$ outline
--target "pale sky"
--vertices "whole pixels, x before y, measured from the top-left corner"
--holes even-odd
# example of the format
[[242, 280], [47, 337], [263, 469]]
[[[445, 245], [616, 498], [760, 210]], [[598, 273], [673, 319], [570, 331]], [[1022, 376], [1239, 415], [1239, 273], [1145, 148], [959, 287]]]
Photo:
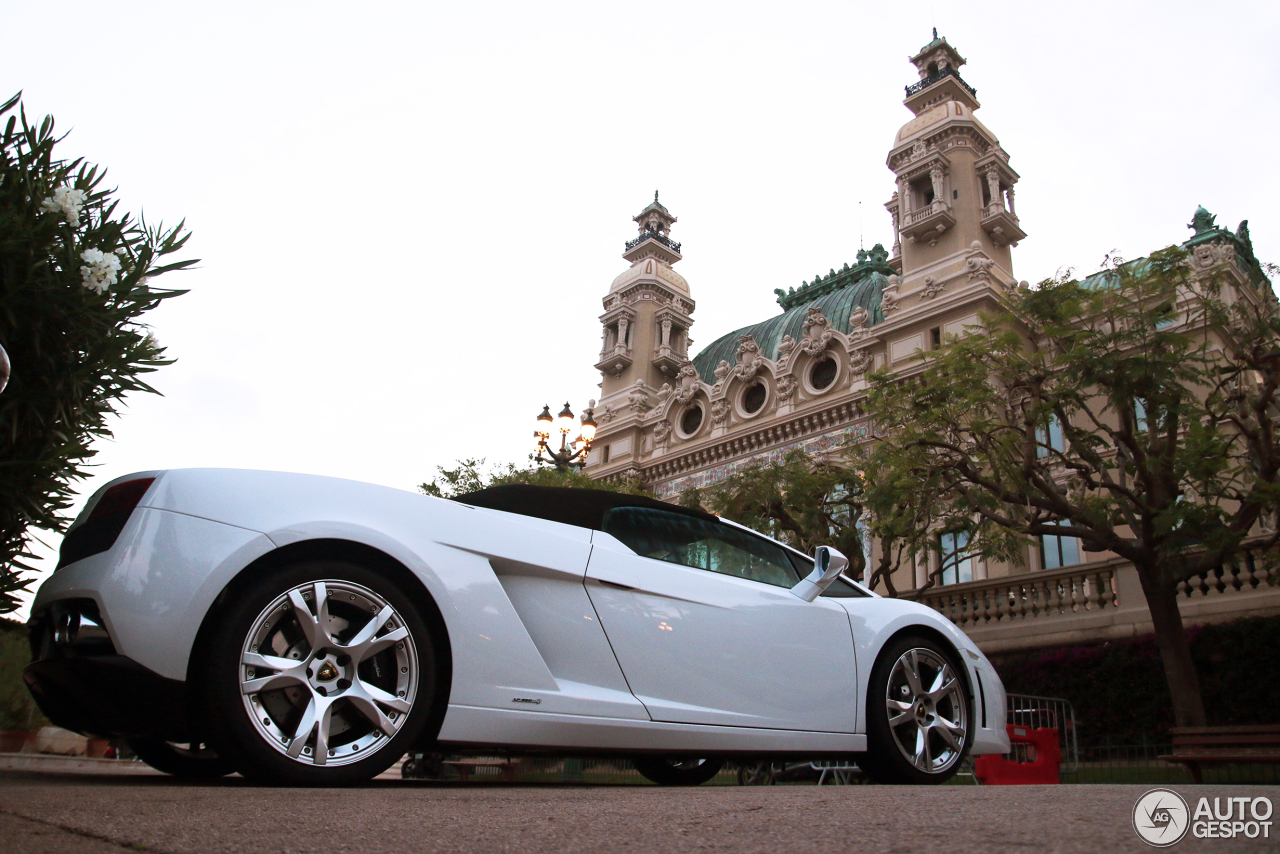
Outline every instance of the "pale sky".
[[198, 465], [317, 472], [409, 489], [460, 457], [524, 464], [537, 411], [597, 397], [600, 299], [627, 263], [619, 257], [655, 187], [673, 214], [694, 299], [694, 352], [728, 331], [779, 313], [772, 293], [854, 260], [860, 241], [892, 243], [885, 203], [895, 188], [885, 162], [895, 131], [911, 117], [900, 101], [916, 74], [907, 61], [937, 30], [970, 61], [960, 72], [984, 105], [977, 115], [1000, 139], [1019, 175], [1017, 209], [1028, 238], [1013, 252], [1016, 276], [1035, 282], [1066, 266], [1091, 273], [1111, 249], [1131, 258], [1190, 236], [1185, 226], [1201, 203], [1232, 230], [1247, 217], [1258, 257], [1280, 263], [1280, 179], [1265, 159], [1280, 134], [1280, 3], [1045, 3], [1011, 2], [906, 4], [838, 2], [258, 3], [65, 2], [16, 4], [6, 11], [0, 99], [22, 88], [29, 116], [52, 114], [67, 137], [58, 150], [106, 166], [124, 208], [172, 223], [185, 217], [199, 269], [156, 281], [191, 291], [145, 317], [177, 363], [151, 376], [163, 396], [130, 397], [81, 500], [108, 479], [137, 470]]

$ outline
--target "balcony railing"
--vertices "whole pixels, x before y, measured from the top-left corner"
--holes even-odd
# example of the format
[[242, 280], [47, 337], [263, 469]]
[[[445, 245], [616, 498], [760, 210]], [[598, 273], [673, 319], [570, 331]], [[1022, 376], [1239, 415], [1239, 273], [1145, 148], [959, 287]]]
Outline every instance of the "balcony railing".
[[625, 251], [630, 251], [645, 241], [651, 239], [656, 241], [678, 253], [680, 252], [681, 244], [672, 240], [659, 232], [649, 231], [644, 231], [635, 239], [627, 242], [625, 246]]
[[949, 210], [949, 206], [945, 201], [937, 200], [925, 207], [906, 213], [902, 226], [907, 227], [913, 225], [932, 216], [937, 213], [945, 212]]
[[938, 611], [961, 628], [972, 628], [999, 621], [1021, 620], [1114, 608], [1118, 604], [1113, 584], [1114, 568], [1110, 566], [1092, 567], [1085, 564], [1059, 570], [1024, 573], [983, 581], [930, 589], [922, 595], [920, 601]]
[[[997, 578], [932, 588], [922, 593], [919, 599], [965, 630], [983, 629], [996, 631], [1005, 626], [1026, 625], [1031, 621], [1046, 620], [1045, 631], [1052, 631], [1047, 623], [1105, 613], [1116, 613], [1115, 623], [1140, 623], [1150, 620], [1135, 570], [1128, 564], [1114, 562], [1082, 564], [1055, 570], [1026, 572]], [[1268, 595], [1257, 600], [1259, 606], [1280, 594], [1280, 568], [1243, 564], [1238, 567], [1225, 566], [1201, 574], [1178, 584], [1178, 598], [1185, 615], [1204, 605], [1216, 611], [1215, 601], [1226, 602], [1226, 597]]]
[[960, 76], [957, 70], [948, 66], [916, 83], [905, 87], [907, 98], [938, 82], [948, 76], [953, 76], [968, 93], [976, 98], [976, 89], [967, 84]]

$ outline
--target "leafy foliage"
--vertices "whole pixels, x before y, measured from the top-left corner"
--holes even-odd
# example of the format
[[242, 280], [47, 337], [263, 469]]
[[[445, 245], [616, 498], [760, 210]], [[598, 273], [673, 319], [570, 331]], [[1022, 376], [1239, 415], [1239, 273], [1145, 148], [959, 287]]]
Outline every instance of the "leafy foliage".
[[[1037, 534], [1079, 537], [1087, 551], [1109, 551], [1152, 568], [1155, 580], [1166, 586], [1219, 565], [1247, 545], [1262, 551], [1278, 540], [1274, 527], [1259, 540], [1257, 523], [1280, 504], [1280, 451], [1273, 408], [1280, 379], [1280, 325], [1271, 293], [1225, 305], [1218, 283], [1195, 279], [1182, 251], [1172, 247], [1134, 264], [1116, 266], [1099, 285], [1051, 280], [1014, 296], [1004, 310], [982, 316], [982, 329], [927, 354], [927, 366], [919, 376], [904, 380], [884, 371], [874, 375], [871, 401], [882, 437], [868, 461], [868, 497], [878, 524], [906, 511], [927, 523], [952, 522], [972, 534], [970, 552], [1014, 561]], [[1060, 429], [1064, 442], [1050, 439]]]
[[15, 621], [0, 618], [0, 730], [26, 731], [48, 725], [48, 721], [39, 711], [22, 677], [22, 671], [32, 658], [26, 635], [26, 626]]
[[430, 496], [449, 498], [494, 486], [516, 484], [594, 489], [640, 495], [650, 495], [641, 485], [629, 482], [619, 484], [595, 480], [581, 471], [561, 470], [539, 466], [521, 469], [510, 463], [486, 467], [486, 461], [482, 458], [459, 460], [453, 468], [437, 467], [437, 477], [418, 486], [420, 492]]
[[873, 375], [868, 407], [877, 413], [878, 440], [866, 461], [867, 500], [874, 532], [905, 536], [916, 553], [937, 548], [938, 529], [967, 533], [970, 554], [1016, 563], [1041, 534], [1076, 537], [1087, 552], [1111, 552], [1133, 563], [1146, 595], [1180, 721], [1194, 722], [1204, 715], [1175, 597], [1178, 581], [1252, 554], [1267, 558], [1280, 536], [1272, 520], [1280, 502], [1280, 454], [1275, 390], [1280, 386], [1280, 323], [1271, 289], [1193, 270], [1183, 249], [1172, 247], [1082, 282], [1060, 278], [1013, 294], [1001, 309], [981, 316], [981, 328], [925, 354], [924, 370], [909, 377], [883, 370]]
[[52, 116], [33, 128], [15, 97], [0, 106], [0, 116], [8, 115], [0, 145], [0, 343], [10, 355], [13, 376], [0, 398], [0, 614], [17, 608], [15, 593], [26, 585], [21, 571], [30, 569], [29, 528], [62, 531], [68, 521], [63, 514], [73, 499], [73, 484], [85, 477], [94, 439], [111, 435], [106, 421], [129, 392], [155, 392], [141, 377], [170, 362], [138, 318], [164, 300], [184, 292], [153, 288], [154, 277], [190, 266], [195, 260], [166, 263], [163, 259], [181, 249], [188, 238], [182, 224], [166, 229], [119, 212], [111, 190], [102, 189], [106, 173], [80, 159], [64, 160], [57, 157]]
[[[1070, 699], [1077, 714], [1081, 747], [1168, 741], [1168, 729], [1175, 724], [1172, 711], [1164, 696], [1160, 656], [1153, 634], [1124, 640], [992, 655], [992, 659], [1008, 692], [1014, 693]], [[1215, 699], [1208, 709], [1208, 723], [1219, 726], [1276, 723], [1280, 700], [1280, 683], [1269, 677], [1273, 669], [1259, 665], [1270, 661], [1280, 644], [1280, 616], [1246, 618], [1229, 623], [1192, 628], [1187, 631], [1192, 656], [1207, 694]]]
[[842, 456], [817, 460], [802, 451], [791, 451], [781, 462], [745, 468], [734, 472], [713, 487], [705, 490], [688, 490], [681, 494], [681, 503], [687, 506], [702, 507], [786, 543], [807, 554], [820, 544], [834, 546], [850, 559], [849, 575], [862, 577], [867, 567], [861, 528], [863, 514], [861, 478]]

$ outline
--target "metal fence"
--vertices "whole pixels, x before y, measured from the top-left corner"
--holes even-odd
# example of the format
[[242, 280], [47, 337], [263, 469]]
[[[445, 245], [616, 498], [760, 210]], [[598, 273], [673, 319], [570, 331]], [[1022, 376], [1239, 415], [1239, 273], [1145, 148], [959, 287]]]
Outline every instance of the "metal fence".
[[[1057, 730], [1062, 759], [1060, 772], [1064, 774], [1074, 773], [1079, 767], [1080, 757], [1077, 724], [1073, 706], [1067, 699], [1014, 694], [1008, 694], [1006, 704], [1006, 724], [1034, 729], [1052, 728]], [[1018, 758], [1016, 749], [1012, 757], [1016, 761], [1026, 761], [1025, 758]], [[1015, 749], [1026, 745], [1014, 745]]]

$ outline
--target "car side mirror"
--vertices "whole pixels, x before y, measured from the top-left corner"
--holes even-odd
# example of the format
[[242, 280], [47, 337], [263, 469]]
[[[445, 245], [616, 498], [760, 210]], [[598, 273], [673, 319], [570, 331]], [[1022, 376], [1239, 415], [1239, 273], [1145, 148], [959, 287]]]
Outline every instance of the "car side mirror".
[[811, 602], [821, 595], [849, 564], [848, 559], [837, 549], [827, 546], [818, 546], [814, 553], [814, 569], [811, 574], [797, 583], [791, 590], [793, 594], [804, 601]]

